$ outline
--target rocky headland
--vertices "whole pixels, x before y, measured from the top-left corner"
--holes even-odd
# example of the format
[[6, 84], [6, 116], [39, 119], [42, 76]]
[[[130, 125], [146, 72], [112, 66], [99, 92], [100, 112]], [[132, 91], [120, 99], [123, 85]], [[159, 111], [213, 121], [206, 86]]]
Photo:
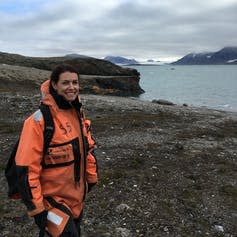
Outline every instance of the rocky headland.
[[[86, 94], [82, 93], [81, 97], [87, 116], [92, 120], [93, 132], [98, 144], [97, 155], [100, 180], [98, 184], [87, 196], [83, 224], [83, 237], [127, 237], [131, 236], [156, 237], [170, 236], [174, 237], [211, 236], [235, 237], [237, 232], [237, 113], [226, 112], [186, 106], [166, 105], [130, 98], [114, 96]], [[24, 79], [17, 81], [7, 77], [9, 70], [5, 71], [5, 81], [0, 76], [0, 104], [1, 108], [0, 127], [0, 237], [32, 237], [37, 236], [37, 229], [32, 220], [26, 214], [25, 207], [18, 201], [12, 201], [7, 198], [7, 188], [4, 176], [4, 169], [10, 152], [19, 134], [24, 119], [38, 108], [40, 99], [39, 86], [40, 80], [32, 83], [31, 69], [27, 67]], [[39, 69], [37, 75], [42, 73], [41, 78], [48, 76], [48, 70]], [[6, 66], [16, 70], [17, 66]], [[1, 76], [3, 71], [1, 67]]]
[[14, 81], [17, 83], [23, 84], [28, 88], [33, 89], [43, 81], [49, 77], [51, 71], [57, 64], [66, 63], [73, 65], [77, 68], [81, 76], [80, 80], [81, 92], [86, 93], [123, 96], [137, 96], [144, 92], [140, 85], [139, 86], [140, 75], [138, 71], [134, 69], [121, 67], [108, 61], [89, 57], [85, 57], [81, 58], [65, 56], [66, 57], [49, 57], [45, 58], [35, 57], [28, 57], [20, 55], [5, 53], [0, 52], [0, 86], [6, 89], [9, 88], [9, 80]]

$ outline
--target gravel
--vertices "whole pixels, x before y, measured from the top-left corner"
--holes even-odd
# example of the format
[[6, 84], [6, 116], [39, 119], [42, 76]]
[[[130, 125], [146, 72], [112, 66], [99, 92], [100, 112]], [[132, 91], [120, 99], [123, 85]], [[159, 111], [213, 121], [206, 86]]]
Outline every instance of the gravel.
[[[216, 236], [235, 237], [237, 232], [237, 201], [237, 161], [237, 114], [235, 113], [176, 105], [162, 105], [133, 98], [115, 97], [88, 95], [80, 95], [87, 115], [92, 121], [93, 132], [98, 144], [97, 155], [99, 167], [100, 180], [97, 186], [87, 195], [83, 225], [83, 237], [113, 236], [117, 237], [136, 236], [173, 236], [177, 237], [194, 236]], [[23, 119], [37, 109], [40, 98], [39, 94], [26, 93], [1, 92], [0, 97], [1, 114], [0, 125], [0, 185], [0, 236], [8, 237], [37, 236], [37, 229], [34, 223], [26, 214], [25, 208], [21, 202], [9, 200], [6, 194], [6, 182], [4, 176], [4, 168], [10, 151], [19, 133]]]

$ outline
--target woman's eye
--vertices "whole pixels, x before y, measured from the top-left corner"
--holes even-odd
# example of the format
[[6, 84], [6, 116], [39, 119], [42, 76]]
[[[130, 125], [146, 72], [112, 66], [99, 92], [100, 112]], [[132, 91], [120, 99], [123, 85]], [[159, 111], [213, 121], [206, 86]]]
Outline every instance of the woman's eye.
[[77, 85], [78, 83], [78, 81], [76, 80], [72, 82], [74, 83], [72, 84]]
[[65, 86], [70, 84], [77, 85], [79, 84], [78, 80], [75, 80], [71, 81], [64, 81], [63, 80], [62, 85], [66, 85]]

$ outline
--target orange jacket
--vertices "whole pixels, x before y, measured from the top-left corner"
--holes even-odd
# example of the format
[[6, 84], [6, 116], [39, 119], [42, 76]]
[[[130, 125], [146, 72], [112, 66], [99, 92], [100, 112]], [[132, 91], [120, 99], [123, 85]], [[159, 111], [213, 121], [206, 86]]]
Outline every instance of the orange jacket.
[[[44, 120], [41, 111], [39, 110], [25, 120], [16, 157], [16, 162], [19, 178], [19, 186], [23, 201], [26, 205], [30, 216], [37, 214], [48, 208], [48, 204], [44, 197], [49, 196], [59, 203], [65, 205], [72, 213], [74, 218], [78, 218], [83, 207], [83, 203], [87, 189], [88, 183], [97, 183], [97, 166], [96, 159], [94, 155], [95, 142], [90, 133], [90, 121], [80, 116], [80, 109], [72, 107], [60, 108], [60, 100], [58, 103], [49, 91], [49, 81], [46, 81], [41, 87], [43, 97], [42, 102], [50, 106], [50, 110], [54, 121], [55, 131], [46, 155], [43, 155], [43, 140]], [[78, 98], [77, 105], [81, 105]]]

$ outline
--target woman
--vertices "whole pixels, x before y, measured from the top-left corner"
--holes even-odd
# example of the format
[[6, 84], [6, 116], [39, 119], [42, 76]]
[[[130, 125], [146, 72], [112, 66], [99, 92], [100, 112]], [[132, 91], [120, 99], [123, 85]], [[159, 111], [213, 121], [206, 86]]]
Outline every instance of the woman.
[[76, 69], [69, 65], [63, 64], [57, 66], [52, 72], [50, 79], [42, 84], [41, 88], [42, 94], [42, 103], [49, 106], [54, 124], [54, 133], [47, 151], [45, 153], [43, 148], [44, 140], [43, 132], [44, 130], [44, 119], [40, 110], [37, 111], [27, 119], [25, 120], [16, 156], [16, 164], [19, 176], [19, 187], [22, 199], [28, 210], [28, 214], [34, 217], [36, 223], [40, 229], [40, 235], [43, 236], [45, 231], [52, 236], [67, 236], [76, 237], [80, 236], [80, 221], [82, 217], [83, 205], [86, 194], [98, 180], [97, 173], [97, 165], [94, 150], [96, 145], [90, 131], [90, 121], [85, 119], [78, 96], [79, 90], [79, 75]]

